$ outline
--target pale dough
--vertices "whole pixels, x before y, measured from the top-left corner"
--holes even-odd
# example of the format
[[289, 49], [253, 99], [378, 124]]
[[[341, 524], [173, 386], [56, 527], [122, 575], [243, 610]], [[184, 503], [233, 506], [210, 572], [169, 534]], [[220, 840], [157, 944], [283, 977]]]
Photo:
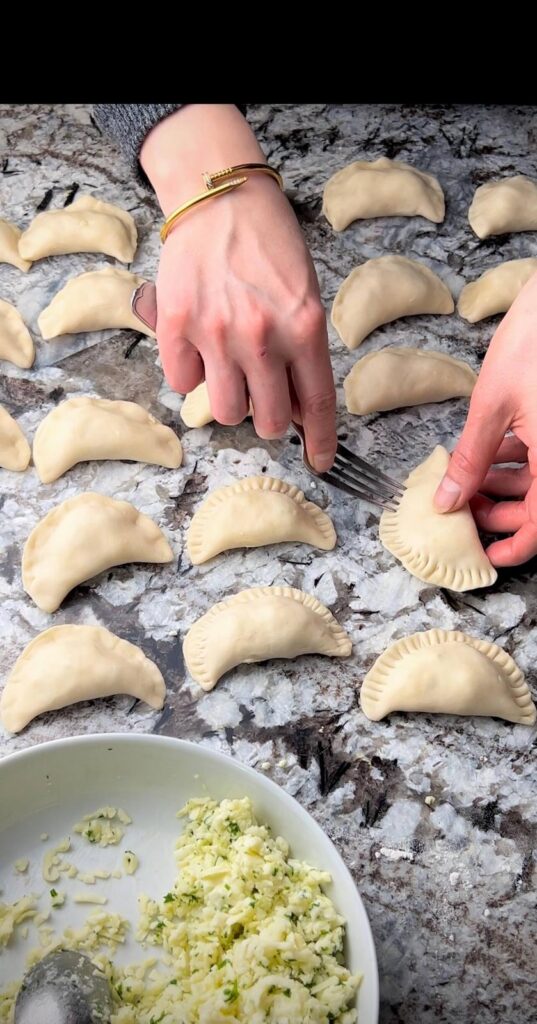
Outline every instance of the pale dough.
[[0, 358], [8, 361], [21, 368], [28, 368], [32, 366], [35, 358], [35, 350], [32, 338], [17, 309], [10, 303], [0, 298]]
[[19, 472], [26, 470], [30, 462], [31, 452], [28, 442], [18, 424], [4, 408], [0, 405], [0, 467], [9, 470]]
[[435, 273], [422, 263], [398, 255], [388, 255], [369, 260], [352, 271], [339, 288], [332, 307], [331, 320], [341, 339], [348, 348], [356, 349], [371, 332], [381, 325], [405, 316], [421, 314], [448, 314], [454, 312], [454, 300], [448, 288]]
[[468, 215], [470, 225], [477, 236], [482, 239], [493, 235], [537, 229], [537, 183], [528, 177], [520, 175], [481, 185], [476, 191]]
[[303, 654], [314, 653], [337, 657], [349, 656], [352, 647], [351, 640], [326, 607], [313, 597], [297, 589], [273, 586], [246, 590], [214, 606], [193, 625], [185, 637], [183, 652], [186, 666], [191, 676], [205, 690], [211, 690], [222, 675], [240, 663], [252, 663], [274, 658], [293, 658]]
[[215, 420], [211, 410], [207, 386], [205, 380], [191, 392], [186, 395], [182, 404], [180, 412], [181, 417], [186, 425], [191, 428], [199, 428]]
[[20, 731], [35, 717], [49, 711], [59, 709], [78, 702], [111, 696], [115, 694], [129, 694], [157, 709], [163, 708], [166, 692], [164, 680], [158, 668], [138, 647], [116, 636], [103, 627], [83, 625], [61, 625], [49, 629], [39, 635], [26, 647], [9, 675], [0, 700], [0, 718], [5, 728], [12, 733]]
[[471, 395], [477, 376], [467, 363], [440, 352], [410, 348], [387, 348], [373, 352], [358, 360], [343, 382], [347, 408], [350, 413], [359, 415], [434, 402], [440, 402], [457, 396], [464, 397]]
[[39, 213], [19, 239], [19, 254], [23, 259], [32, 261], [55, 255], [88, 252], [106, 254], [122, 262], [131, 263], [135, 255], [137, 243], [137, 229], [132, 216], [115, 205], [101, 201], [92, 196], [82, 196], [66, 208]]
[[[198, 428], [206, 425], [214, 421], [214, 417], [211, 409], [207, 385], [204, 380], [191, 392], [185, 396], [180, 412], [181, 417], [186, 425], [191, 428]], [[248, 417], [253, 415], [253, 408], [250, 402], [249, 405]]]
[[193, 564], [199, 564], [224, 551], [244, 547], [253, 547], [288, 541], [303, 542], [324, 550], [332, 550], [336, 542], [336, 534], [329, 516], [313, 503], [307, 500], [300, 489], [281, 480], [264, 476], [248, 478], [218, 489], [209, 495], [194, 515], [187, 534], [187, 550]]
[[137, 403], [85, 397], [77, 397], [61, 403], [46, 416], [39, 426], [34, 439], [33, 452], [35, 465], [42, 483], [54, 481], [78, 462], [107, 459], [116, 460], [122, 459], [143, 462], [175, 469], [181, 465], [182, 457], [181, 443], [171, 428], [163, 425]]
[[440, 514], [434, 510], [433, 497], [449, 463], [448, 451], [438, 445], [429, 457], [411, 473], [405, 483], [405, 490], [396, 512], [384, 511], [380, 519], [379, 534], [382, 544], [416, 577], [426, 582], [460, 592], [491, 585], [497, 578], [497, 573], [483, 550], [471, 511], [467, 505], [455, 512]]
[[128, 502], [120, 501], [92, 492], [86, 492], [66, 500], [51, 511], [40, 521], [31, 533], [24, 548], [22, 562], [22, 579], [24, 588], [41, 610], [51, 613], [59, 607], [67, 594], [75, 587], [114, 566], [132, 562], [167, 563], [173, 559], [173, 553], [161, 529], [147, 516], [139, 512]]
[[356, 161], [334, 174], [325, 185], [322, 212], [336, 231], [341, 231], [356, 219], [390, 216], [422, 216], [436, 223], [443, 222], [445, 214], [444, 192], [436, 178], [405, 163], [382, 157], [375, 161]]
[[128, 271], [119, 268], [107, 267], [99, 270], [87, 272], [72, 278], [54, 297], [48, 307], [43, 310], [38, 319], [38, 326], [44, 339], [48, 340], [64, 334], [103, 330], [113, 328], [133, 330], [155, 338], [155, 333], [141, 322], [131, 309], [131, 300], [134, 290], [142, 284], [144, 279]]
[[474, 323], [482, 319], [508, 310], [523, 287], [537, 271], [537, 258], [526, 258], [504, 262], [486, 271], [475, 281], [465, 286], [460, 295], [457, 308], [460, 315], [470, 323]]
[[511, 722], [533, 725], [537, 716], [530, 692], [522, 674], [511, 657], [495, 644], [469, 636], [461, 632], [434, 629], [397, 640], [377, 660], [364, 679], [360, 695], [362, 709], [368, 718], [377, 722], [393, 711], [422, 712], [499, 717]]
[[12, 265], [25, 273], [31, 268], [31, 262], [22, 258], [19, 253], [18, 247], [18, 243], [22, 233], [20, 229], [15, 225], [5, 220], [0, 219], [0, 263], [6, 263]]

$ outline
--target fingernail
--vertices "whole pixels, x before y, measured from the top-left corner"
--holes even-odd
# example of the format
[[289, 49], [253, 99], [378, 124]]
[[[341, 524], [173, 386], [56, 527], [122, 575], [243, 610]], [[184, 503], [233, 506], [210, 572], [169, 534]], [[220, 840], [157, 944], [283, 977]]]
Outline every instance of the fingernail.
[[444, 477], [434, 497], [434, 504], [436, 509], [441, 512], [449, 512], [455, 506], [461, 495], [461, 487], [455, 482], [448, 477]]
[[313, 468], [319, 473], [328, 471], [331, 468], [334, 461], [334, 452], [318, 453], [311, 457]]
[[156, 290], [155, 286], [150, 282], [144, 282], [135, 291], [131, 299], [131, 307], [137, 318], [153, 331], [156, 329], [157, 315]]

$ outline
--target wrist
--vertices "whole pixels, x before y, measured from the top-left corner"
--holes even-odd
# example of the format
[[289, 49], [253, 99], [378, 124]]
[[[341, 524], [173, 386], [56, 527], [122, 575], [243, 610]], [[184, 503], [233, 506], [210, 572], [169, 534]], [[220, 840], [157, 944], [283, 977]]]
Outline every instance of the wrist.
[[[243, 116], [236, 107], [225, 104], [189, 104], [158, 124], [148, 135], [141, 150], [140, 162], [155, 191], [165, 217], [182, 203], [204, 189], [202, 175], [203, 171], [214, 171], [243, 162], [265, 162], [265, 157], [254, 135]], [[249, 181], [242, 189], [250, 187]]]

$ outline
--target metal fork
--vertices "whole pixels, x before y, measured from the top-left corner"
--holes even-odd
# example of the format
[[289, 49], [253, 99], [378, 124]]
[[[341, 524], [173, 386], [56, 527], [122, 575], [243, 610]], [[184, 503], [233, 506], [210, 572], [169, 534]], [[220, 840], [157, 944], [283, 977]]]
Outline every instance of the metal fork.
[[308, 459], [304, 432], [301, 425], [293, 421], [292, 428], [301, 441], [303, 462], [310, 474], [342, 490], [351, 495], [390, 511], [396, 511], [398, 502], [404, 491], [403, 485], [375, 468], [338, 442], [334, 464], [328, 472], [319, 473], [313, 468]]

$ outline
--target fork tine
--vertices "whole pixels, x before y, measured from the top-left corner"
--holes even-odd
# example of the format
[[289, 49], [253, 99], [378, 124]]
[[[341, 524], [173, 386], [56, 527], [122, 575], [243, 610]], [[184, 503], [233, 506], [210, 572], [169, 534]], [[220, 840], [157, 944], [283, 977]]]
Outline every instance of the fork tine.
[[380, 496], [389, 498], [394, 497], [395, 489], [382, 481], [378, 480], [372, 475], [367, 474], [359, 468], [354, 468], [351, 464], [341, 460], [336, 455], [336, 459], [332, 468], [349, 481], [370, 490], [379, 491]]
[[395, 491], [404, 492], [404, 485], [378, 470], [340, 443], [337, 444], [337, 453], [341, 458], [360, 469], [374, 480], [383, 482]]
[[383, 509], [391, 511], [396, 511], [397, 505], [388, 499], [384, 500], [382, 497], [373, 495], [355, 484], [350, 484], [332, 471], [318, 475], [325, 482], [342, 490], [354, 497], [360, 498]]
[[344, 491], [350, 495], [389, 511], [396, 511], [400, 497], [404, 492], [404, 486], [376, 469], [338, 442], [335, 461], [330, 471], [319, 474], [310, 463], [307, 454], [304, 429], [302, 425], [292, 421], [291, 426], [300, 439], [302, 446], [302, 457], [306, 468], [312, 476]]

